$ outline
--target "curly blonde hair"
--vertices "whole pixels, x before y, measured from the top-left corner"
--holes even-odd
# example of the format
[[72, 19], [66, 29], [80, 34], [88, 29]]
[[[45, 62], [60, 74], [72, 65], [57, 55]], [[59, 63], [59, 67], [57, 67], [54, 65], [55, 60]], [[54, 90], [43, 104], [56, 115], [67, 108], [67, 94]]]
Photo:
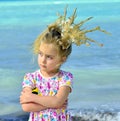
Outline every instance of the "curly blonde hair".
[[63, 56], [68, 57], [69, 56], [72, 50], [72, 43], [68, 48], [64, 49], [62, 47], [59, 43], [59, 40], [60, 42], [62, 38], [61, 33], [59, 30], [59, 28], [52, 27], [54, 28], [50, 28], [44, 32], [35, 40], [34, 45], [34, 53], [37, 54], [39, 53], [39, 49], [41, 42], [47, 43], [48, 44], [52, 44], [50, 43], [54, 44], [54, 45], [56, 48], [58, 52], [61, 57], [65, 57]]

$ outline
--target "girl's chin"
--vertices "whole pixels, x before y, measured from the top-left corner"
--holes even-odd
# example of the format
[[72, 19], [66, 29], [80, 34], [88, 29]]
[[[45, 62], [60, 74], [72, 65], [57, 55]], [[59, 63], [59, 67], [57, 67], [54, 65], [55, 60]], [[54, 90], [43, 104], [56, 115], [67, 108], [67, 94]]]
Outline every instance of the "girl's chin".
[[43, 71], [47, 71], [47, 69], [42, 67], [40, 67], [40, 70]]

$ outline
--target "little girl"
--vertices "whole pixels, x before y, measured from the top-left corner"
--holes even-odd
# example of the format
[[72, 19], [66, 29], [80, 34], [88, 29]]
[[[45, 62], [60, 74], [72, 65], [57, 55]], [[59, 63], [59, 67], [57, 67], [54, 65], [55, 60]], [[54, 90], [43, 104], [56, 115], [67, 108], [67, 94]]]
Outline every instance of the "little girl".
[[[100, 45], [102, 45], [93, 40], [89, 38], [85, 35], [87, 32], [91, 32], [97, 30], [99, 30], [103, 32], [107, 32], [99, 28], [101, 27], [97, 27], [91, 30], [81, 30], [80, 27], [85, 22], [92, 18], [91, 17], [83, 21], [78, 24], [74, 24], [74, 20], [76, 16], [76, 9], [74, 12], [72, 16], [67, 20], [66, 19], [66, 9], [65, 12], [64, 16], [60, 16], [59, 19], [52, 24], [48, 26], [48, 28], [35, 40], [34, 45], [34, 52], [39, 55], [38, 56], [38, 65], [41, 68], [32, 73], [28, 73], [24, 76], [23, 87], [20, 98], [20, 102], [22, 106], [23, 110], [30, 113], [29, 121], [71, 121], [71, 118], [69, 113], [67, 109], [67, 105], [69, 93], [73, 92], [72, 91], [72, 85], [73, 75], [69, 72], [64, 71], [60, 69], [61, 65], [66, 61], [72, 50], [72, 44], [80, 45], [83, 44], [90, 45], [89, 41], [90, 42], [95, 42]], [[36, 94], [33, 93], [33, 89], [37, 90]]]

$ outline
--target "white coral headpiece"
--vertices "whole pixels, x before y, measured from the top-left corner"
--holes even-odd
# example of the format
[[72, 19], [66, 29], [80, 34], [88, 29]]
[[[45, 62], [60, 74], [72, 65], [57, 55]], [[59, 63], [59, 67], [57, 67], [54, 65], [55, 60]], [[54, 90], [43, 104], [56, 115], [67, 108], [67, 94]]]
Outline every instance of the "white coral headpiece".
[[90, 43], [93, 42], [99, 45], [99, 46], [103, 46], [103, 44], [101, 44], [96, 41], [92, 39], [87, 37], [86, 34], [86, 33], [95, 31], [97, 30], [103, 32], [107, 34], [111, 34], [106, 31], [101, 29], [100, 26], [98, 26], [89, 30], [83, 29], [81, 29], [81, 26], [86, 22], [93, 18], [94, 17], [90, 17], [83, 21], [81, 21], [77, 24], [74, 23], [75, 18], [77, 17], [76, 12], [76, 8], [74, 11], [73, 15], [67, 19], [66, 17], [67, 13], [67, 7], [64, 12], [64, 15], [63, 16], [59, 14], [58, 13], [59, 18], [52, 24], [48, 26], [48, 28], [49, 30], [53, 28], [57, 28], [58, 30], [61, 34], [61, 39], [58, 39], [58, 43], [62, 46], [63, 49], [67, 49], [72, 43], [77, 44], [75, 45], [80, 46], [82, 44], [86, 44], [84, 45], [90, 46]]

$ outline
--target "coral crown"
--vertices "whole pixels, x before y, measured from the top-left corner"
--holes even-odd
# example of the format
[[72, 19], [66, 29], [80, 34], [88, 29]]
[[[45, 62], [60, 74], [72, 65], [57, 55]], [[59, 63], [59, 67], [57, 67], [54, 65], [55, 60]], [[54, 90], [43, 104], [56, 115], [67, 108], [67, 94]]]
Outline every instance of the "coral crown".
[[74, 22], [76, 17], [77, 17], [76, 12], [77, 9], [75, 9], [73, 15], [67, 19], [66, 16], [67, 18], [67, 7], [64, 12], [64, 15], [63, 16], [59, 14], [58, 13], [59, 18], [53, 23], [48, 26], [48, 30], [55, 29], [59, 32], [61, 33], [61, 39], [56, 40], [58, 41], [58, 42], [62, 47], [62, 49], [66, 49], [72, 44], [77, 44], [75, 45], [79, 46], [83, 44], [87, 45], [85, 46], [90, 46], [90, 43], [93, 42], [100, 46], [102, 46], [104, 45], [100, 43], [95, 40], [92, 39], [87, 37], [86, 34], [86, 33], [90, 32], [97, 31], [97, 30], [102, 32], [106, 34], [111, 34], [106, 31], [101, 29], [100, 26], [98, 26], [89, 30], [83, 29], [81, 29], [81, 26], [86, 22], [93, 18], [94, 17], [90, 17], [85, 20], [78, 22], [80, 23], [75, 24]]

